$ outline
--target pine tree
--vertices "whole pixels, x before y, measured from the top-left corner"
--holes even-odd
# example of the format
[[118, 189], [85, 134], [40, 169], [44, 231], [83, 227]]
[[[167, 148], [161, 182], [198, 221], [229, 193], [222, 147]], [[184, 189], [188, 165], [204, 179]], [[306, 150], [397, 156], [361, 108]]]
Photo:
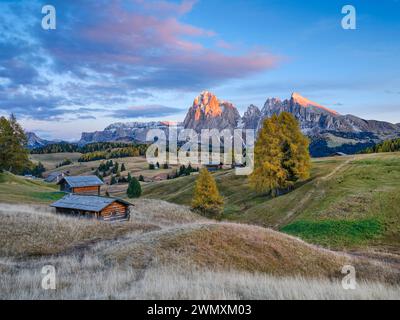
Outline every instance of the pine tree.
[[132, 179], [131, 173], [129, 171], [128, 173], [127, 180], [129, 184]]
[[126, 171], [125, 165], [126, 164], [122, 163], [120, 171], [122, 172]]
[[207, 169], [201, 169], [195, 185], [194, 194], [192, 201], [192, 209], [199, 212], [204, 215], [215, 218], [219, 218], [222, 212], [223, 208], [223, 199], [220, 195], [218, 190], [217, 185], [213, 177]]
[[140, 183], [139, 182], [135, 177], [132, 177], [127, 190], [127, 194], [129, 198], [138, 198], [140, 197], [142, 192]]
[[20, 173], [26, 169], [31, 169], [33, 166], [29, 159], [29, 153], [26, 147], [27, 140], [24, 132], [22, 128], [18, 123], [14, 115], [11, 115], [9, 119], [0, 116], [0, 170], [7, 170], [14, 173]]
[[112, 185], [117, 184], [117, 180], [115, 176], [112, 176], [110, 181], [110, 185]]
[[250, 184], [258, 193], [269, 193], [273, 196], [277, 196], [283, 190], [287, 190], [291, 189], [296, 181], [308, 178], [310, 169], [309, 141], [301, 132], [297, 121], [290, 113], [284, 112], [278, 116], [274, 115], [270, 118], [264, 120], [263, 126], [259, 133], [254, 152], [255, 158], [254, 170], [250, 178]]
[[112, 171], [115, 175], [119, 170], [119, 163], [117, 162], [115, 162], [115, 164]]

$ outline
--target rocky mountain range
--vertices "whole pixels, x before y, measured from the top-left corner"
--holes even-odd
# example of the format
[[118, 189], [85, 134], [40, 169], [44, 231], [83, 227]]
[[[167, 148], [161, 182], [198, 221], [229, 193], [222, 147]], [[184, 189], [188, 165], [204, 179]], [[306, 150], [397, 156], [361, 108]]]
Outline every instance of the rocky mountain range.
[[43, 139], [39, 137], [33, 132], [25, 132], [25, 135], [27, 139], [27, 146], [30, 150], [31, 149], [42, 147], [50, 144], [55, 143], [55, 142]]
[[[78, 144], [83, 145], [94, 142], [136, 142], [140, 143], [147, 142], [146, 139], [147, 132], [151, 129], [158, 129], [162, 130], [167, 134], [169, 126], [172, 123], [166, 122], [130, 122], [126, 123], [115, 123], [108, 126], [103, 131], [99, 131], [87, 133], [83, 132], [81, 138]], [[182, 123], [177, 123], [178, 127], [182, 127]]]
[[[311, 140], [310, 151], [313, 156], [325, 156], [336, 152], [353, 153], [382, 141], [400, 136], [400, 124], [394, 124], [386, 122], [373, 120], [365, 120], [352, 115], [342, 115], [337, 112], [312, 101], [294, 92], [289, 99], [282, 100], [278, 98], [268, 98], [262, 109], [254, 105], [250, 105], [242, 117], [232, 103], [220, 100], [210, 92], [204, 91], [194, 101], [187, 113], [184, 122], [177, 124], [179, 128], [193, 129], [199, 132], [203, 129], [233, 129], [238, 128], [260, 130], [264, 119], [283, 112], [291, 112], [299, 122], [301, 129]], [[112, 141], [137, 142], [142, 143], [146, 142], [146, 134], [151, 129], [162, 129], [167, 135], [170, 122], [130, 122], [128, 123], [115, 123], [100, 131], [82, 134], [79, 144], [83, 145], [94, 142], [107, 142]], [[49, 142], [39, 138], [36, 135], [29, 133], [29, 145], [35, 147], [49, 144]]]

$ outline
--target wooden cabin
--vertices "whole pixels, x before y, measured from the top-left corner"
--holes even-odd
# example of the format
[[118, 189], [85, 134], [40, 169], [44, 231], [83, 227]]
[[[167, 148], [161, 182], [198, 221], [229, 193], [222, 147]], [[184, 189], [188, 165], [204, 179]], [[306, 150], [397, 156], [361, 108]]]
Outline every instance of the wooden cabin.
[[203, 166], [210, 172], [215, 172], [223, 169], [223, 165], [221, 164], [207, 164]]
[[89, 195], [100, 195], [100, 188], [104, 183], [96, 176], [66, 176], [61, 179], [57, 184], [60, 185], [60, 191], [65, 192], [76, 194]]
[[69, 175], [69, 172], [52, 172], [54, 173], [50, 173], [44, 180], [45, 182], [52, 183], [58, 183], [65, 177]]
[[105, 221], [122, 221], [130, 219], [130, 207], [132, 204], [121, 199], [107, 197], [70, 194], [50, 205], [55, 208], [57, 213], [85, 217], [90, 218], [94, 218]]

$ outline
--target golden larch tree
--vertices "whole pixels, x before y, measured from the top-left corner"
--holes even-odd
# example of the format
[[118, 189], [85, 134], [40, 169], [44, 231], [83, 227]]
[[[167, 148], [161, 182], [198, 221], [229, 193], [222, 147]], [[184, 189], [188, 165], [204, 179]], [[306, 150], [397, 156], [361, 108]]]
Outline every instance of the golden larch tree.
[[215, 218], [219, 218], [222, 212], [223, 208], [223, 199], [220, 195], [218, 190], [217, 185], [213, 177], [206, 168], [201, 169], [195, 184], [194, 193], [192, 201], [192, 209], [206, 216], [209, 216]]
[[254, 155], [255, 153], [254, 170], [250, 178], [250, 184], [258, 193], [268, 193], [274, 196], [278, 195], [281, 191], [291, 189], [296, 181], [300, 179], [305, 179], [309, 177], [310, 168], [309, 141], [302, 133], [297, 121], [291, 113], [283, 112], [279, 116], [275, 114], [271, 117], [264, 120], [262, 129], [260, 131], [255, 146]]

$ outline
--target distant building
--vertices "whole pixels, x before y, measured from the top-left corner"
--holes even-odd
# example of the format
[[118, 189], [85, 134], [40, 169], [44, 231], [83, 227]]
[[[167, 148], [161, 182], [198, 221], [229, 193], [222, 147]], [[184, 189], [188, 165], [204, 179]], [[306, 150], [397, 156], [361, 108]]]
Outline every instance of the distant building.
[[223, 165], [221, 164], [208, 164], [203, 166], [210, 172], [214, 172], [222, 169], [223, 167]]
[[97, 219], [107, 221], [121, 221], [130, 219], [130, 212], [129, 208], [132, 204], [123, 200], [114, 198], [97, 196], [70, 194], [50, 205], [55, 208], [57, 213], [61, 214], [65, 214]]
[[104, 183], [96, 176], [65, 176], [56, 184], [60, 185], [60, 191], [76, 194], [89, 195], [100, 195], [100, 188]]
[[336, 152], [331, 155], [332, 157], [339, 156], [346, 156], [348, 155], [342, 152]]
[[57, 183], [63, 178], [69, 175], [65, 172], [52, 172], [54, 173], [50, 173], [44, 180], [45, 182], [52, 183]]

